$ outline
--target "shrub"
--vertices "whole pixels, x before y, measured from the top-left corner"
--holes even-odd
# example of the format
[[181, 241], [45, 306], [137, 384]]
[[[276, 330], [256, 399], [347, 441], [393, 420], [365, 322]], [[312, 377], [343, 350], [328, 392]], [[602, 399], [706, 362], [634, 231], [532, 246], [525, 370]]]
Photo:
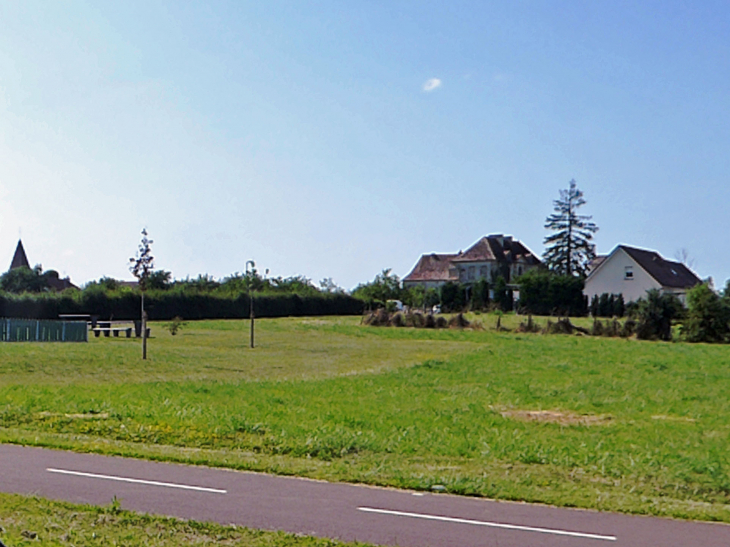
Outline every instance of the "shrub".
[[683, 311], [683, 306], [676, 296], [654, 289], [649, 291], [645, 299], [640, 299], [637, 303], [635, 314], [637, 338], [647, 340], [658, 340], [670, 341], [672, 337], [672, 321], [680, 317]]
[[[105, 291], [97, 285], [83, 291], [65, 291], [61, 293], [50, 293], [13, 295], [8, 293], [0, 293], [0, 316], [9, 317], [43, 319], [57, 319], [59, 314], [89, 314], [125, 320], [135, 319], [139, 316], [140, 294], [133, 290]], [[148, 290], [145, 297], [146, 307], [151, 320], [170, 320], [176, 316], [185, 317], [190, 320], [205, 319], [236, 319], [247, 318], [249, 313], [249, 300], [247, 294], [209, 294], [173, 289], [162, 291]], [[254, 295], [254, 309], [257, 317], [265, 317], [335, 315], [362, 315], [364, 305], [362, 301], [344, 294], [323, 294], [315, 296], [302, 296], [295, 294]]]
[[178, 316], [175, 316], [170, 323], [167, 324], [166, 327], [169, 331], [171, 335], [175, 336], [183, 327], [187, 325], [187, 323], [183, 321], [182, 317]]
[[593, 336], [601, 336], [604, 334], [604, 330], [602, 322], [596, 318], [595, 317], [594, 320], [590, 330], [590, 334]]
[[449, 281], [442, 285], [440, 290], [442, 311], [446, 312], [457, 311], [463, 311], [467, 303], [466, 293], [466, 289], [463, 285]]
[[622, 294], [616, 294], [604, 293], [599, 296], [595, 294], [591, 300], [590, 312], [593, 317], [623, 317], [626, 312], [626, 306], [624, 298]]
[[634, 335], [636, 331], [637, 324], [633, 319], [629, 318], [624, 323], [618, 335], [623, 338], [628, 338]]
[[520, 287], [520, 307], [527, 313], [541, 315], [560, 315], [581, 316], [587, 313], [586, 299], [583, 294], [584, 282], [580, 277], [558, 275], [550, 271], [532, 270], [519, 277], [516, 281]]
[[681, 330], [683, 336], [690, 342], [700, 342], [721, 343], [730, 341], [730, 305], [728, 305], [727, 298], [721, 298], [706, 284], [700, 284], [689, 290], [687, 294], [687, 302], [688, 308], [686, 318]]
[[477, 282], [473, 284], [471, 292], [471, 310], [484, 310], [488, 309], [490, 303], [489, 290], [489, 285], [486, 279], [480, 278]]
[[494, 300], [499, 309], [504, 312], [512, 311], [513, 307], [513, 291], [507, 287], [507, 283], [504, 277], [498, 276], [494, 284]]

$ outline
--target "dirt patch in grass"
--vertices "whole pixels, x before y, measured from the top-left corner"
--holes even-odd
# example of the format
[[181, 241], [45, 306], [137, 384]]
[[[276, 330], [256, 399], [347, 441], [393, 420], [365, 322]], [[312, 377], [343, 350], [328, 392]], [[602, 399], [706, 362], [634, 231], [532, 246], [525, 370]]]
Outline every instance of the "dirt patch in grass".
[[606, 415], [585, 415], [569, 412], [550, 410], [509, 410], [500, 412], [501, 415], [506, 418], [529, 422], [537, 422], [554, 423], [562, 425], [584, 425], [588, 426], [597, 425], [604, 425], [610, 422], [612, 418]]

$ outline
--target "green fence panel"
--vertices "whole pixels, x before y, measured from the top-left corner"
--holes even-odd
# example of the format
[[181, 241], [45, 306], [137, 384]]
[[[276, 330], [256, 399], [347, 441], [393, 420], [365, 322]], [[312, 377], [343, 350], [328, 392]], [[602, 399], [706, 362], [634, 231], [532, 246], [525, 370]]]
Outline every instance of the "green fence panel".
[[86, 321], [61, 321], [6, 318], [0, 318], [0, 341], [10, 342], [17, 341], [41, 341], [64, 342], [88, 342], [88, 330]]

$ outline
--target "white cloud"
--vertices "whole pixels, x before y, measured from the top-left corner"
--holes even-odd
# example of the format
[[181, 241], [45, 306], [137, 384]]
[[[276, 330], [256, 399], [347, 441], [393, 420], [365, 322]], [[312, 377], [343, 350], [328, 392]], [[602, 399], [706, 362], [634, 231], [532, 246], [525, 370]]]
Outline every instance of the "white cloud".
[[430, 92], [438, 88], [442, 85], [442, 81], [438, 78], [431, 78], [424, 83], [422, 88], [424, 92]]

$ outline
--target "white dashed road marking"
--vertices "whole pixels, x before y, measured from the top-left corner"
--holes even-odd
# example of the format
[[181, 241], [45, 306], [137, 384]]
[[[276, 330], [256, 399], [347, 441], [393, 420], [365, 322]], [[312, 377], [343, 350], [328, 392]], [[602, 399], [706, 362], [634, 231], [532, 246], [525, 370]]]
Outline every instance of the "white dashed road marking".
[[614, 536], [602, 535], [564, 530], [534, 527], [491, 522], [426, 514], [396, 511], [364, 507], [358, 507], [358, 510], [366, 512], [397, 516], [456, 523], [482, 526], [512, 530], [576, 537], [590, 539], [609, 541], [615, 541], [618, 539]]
[[213, 488], [173, 483], [154, 481], [124, 477], [83, 472], [51, 468], [47, 468], [46, 471], [53, 473], [108, 480], [163, 487], [180, 489], [197, 491], [220, 494], [227, 494], [227, 490]]

